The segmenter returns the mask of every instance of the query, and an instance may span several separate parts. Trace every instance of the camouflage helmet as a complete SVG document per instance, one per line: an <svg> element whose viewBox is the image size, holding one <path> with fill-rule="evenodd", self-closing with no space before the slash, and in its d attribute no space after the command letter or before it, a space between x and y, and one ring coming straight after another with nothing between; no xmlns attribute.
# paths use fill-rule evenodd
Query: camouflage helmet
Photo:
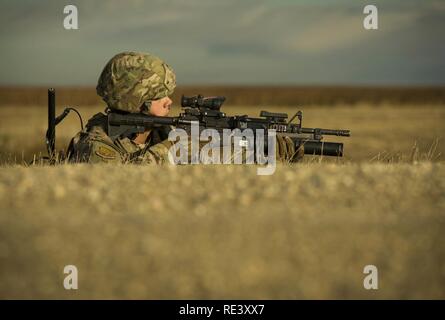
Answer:
<svg viewBox="0 0 445 320"><path fill-rule="evenodd" d="M113 57L104 68L99 78L96 89L97 93L107 104L109 108L132 112L139 112L142 104L146 102L163 98L172 94L176 86L176 81L174 72L164 61L153 55L145 53L131 52L123 52Z"/></svg>

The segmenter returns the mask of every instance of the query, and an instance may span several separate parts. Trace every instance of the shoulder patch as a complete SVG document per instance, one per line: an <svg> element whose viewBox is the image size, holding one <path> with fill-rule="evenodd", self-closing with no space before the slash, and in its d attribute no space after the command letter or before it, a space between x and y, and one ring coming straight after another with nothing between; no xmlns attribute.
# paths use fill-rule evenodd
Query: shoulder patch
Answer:
<svg viewBox="0 0 445 320"><path fill-rule="evenodd" d="M111 148L110 148L103 146L99 146L97 150L96 149L95 154L104 159L111 160L115 159L117 155L117 152Z"/></svg>

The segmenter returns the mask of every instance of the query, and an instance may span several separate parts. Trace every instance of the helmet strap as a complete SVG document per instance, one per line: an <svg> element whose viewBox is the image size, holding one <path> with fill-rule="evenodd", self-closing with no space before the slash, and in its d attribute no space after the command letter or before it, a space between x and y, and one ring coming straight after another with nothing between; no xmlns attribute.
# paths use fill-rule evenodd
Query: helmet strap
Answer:
<svg viewBox="0 0 445 320"><path fill-rule="evenodd" d="M141 108L141 112L147 114L151 113L150 112L151 106L151 101L146 101L142 104Z"/></svg>

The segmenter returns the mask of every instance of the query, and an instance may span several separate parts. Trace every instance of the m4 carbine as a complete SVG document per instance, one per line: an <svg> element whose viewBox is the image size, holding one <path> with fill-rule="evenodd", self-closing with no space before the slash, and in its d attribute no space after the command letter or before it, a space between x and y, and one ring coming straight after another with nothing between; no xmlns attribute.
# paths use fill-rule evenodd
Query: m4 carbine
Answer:
<svg viewBox="0 0 445 320"><path fill-rule="evenodd" d="M247 129L263 129L266 137L268 130L274 129L277 133L291 137L297 148L304 145L304 154L316 155L335 156L339 157L343 156L343 143L322 141L324 135L330 135L350 137L350 130L339 130L315 128L302 128L302 112L298 111L289 121L287 113L276 113L261 111L260 116L256 118L245 115L226 116L220 109L225 100L223 96L207 97L198 95L191 97L182 96L181 103L183 110L178 117L160 117L139 113L127 113L112 111L108 111L108 134L112 140L124 137L130 137L137 133L141 133L150 128L169 125L189 131L193 122L198 122L200 130L209 129L214 129L221 133L225 129L238 129L242 130ZM294 123L295 118L299 121Z"/></svg>

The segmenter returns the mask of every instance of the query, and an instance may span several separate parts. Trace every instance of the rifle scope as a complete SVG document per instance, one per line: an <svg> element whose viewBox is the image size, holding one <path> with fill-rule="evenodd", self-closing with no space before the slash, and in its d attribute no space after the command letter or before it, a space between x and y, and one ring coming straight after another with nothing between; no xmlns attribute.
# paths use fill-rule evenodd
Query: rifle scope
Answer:
<svg viewBox="0 0 445 320"><path fill-rule="evenodd" d="M224 102L226 98L222 96L204 97L200 95L196 96L188 97L182 95L181 100L181 106L184 108L204 108L214 110L219 110Z"/></svg>

